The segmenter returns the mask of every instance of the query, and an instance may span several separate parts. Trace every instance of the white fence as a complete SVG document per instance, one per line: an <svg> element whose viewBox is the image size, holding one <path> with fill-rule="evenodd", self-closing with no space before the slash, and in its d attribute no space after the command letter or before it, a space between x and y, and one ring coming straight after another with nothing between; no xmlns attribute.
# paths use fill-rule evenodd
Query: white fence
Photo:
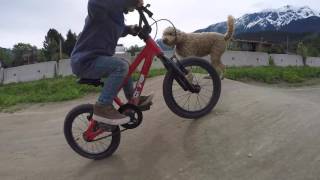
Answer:
<svg viewBox="0 0 320 180"><path fill-rule="evenodd" d="M320 57L309 57L306 59L306 63L308 66L315 67L320 67Z"/></svg>
<svg viewBox="0 0 320 180"><path fill-rule="evenodd" d="M0 83L4 81L4 69L0 67Z"/></svg>
<svg viewBox="0 0 320 180"><path fill-rule="evenodd" d="M302 56L296 55L279 54L270 54L270 55L274 62L276 66L280 66L284 67L289 66L303 66L303 60Z"/></svg>
<svg viewBox="0 0 320 180"><path fill-rule="evenodd" d="M58 65L56 62L48 62L29 65L11 68L3 69L0 68L0 84L6 84L11 83L24 82L54 77L56 75L60 75L65 76L72 75L72 72L69 58L64 60L60 60ZM297 55L277 54L271 54L255 52L235 51L227 51L222 57L222 62L227 66L235 66L239 67L244 66L265 66L269 64L269 57L271 57L277 66L302 66L303 62L302 57ZM306 64L313 67L320 67L320 57L308 57L306 60ZM160 60L155 60L152 67L154 69L164 68ZM165 56L171 57L173 53L171 52L165 52ZM133 59L127 55L122 55L121 58ZM210 57L204 57L209 61L210 61Z"/></svg>
<svg viewBox="0 0 320 180"><path fill-rule="evenodd" d="M41 63L16 67L4 69L3 82L3 84L5 84L17 82L24 82L42 79L45 78L50 78L54 77L56 70L56 62L44 62L46 63Z"/></svg>
<svg viewBox="0 0 320 180"><path fill-rule="evenodd" d="M71 64L70 66L71 60L69 59L63 59L65 60L60 60L58 64L57 63L57 68L58 72L57 70L58 73L56 74L63 76L68 76L74 74L72 73Z"/></svg>
<svg viewBox="0 0 320 180"><path fill-rule="evenodd" d="M269 56L267 53L255 52L237 51L229 51L226 53L222 56L222 62L227 66L235 66L239 67L244 66L255 66L253 67L260 66L267 66L269 63Z"/></svg>

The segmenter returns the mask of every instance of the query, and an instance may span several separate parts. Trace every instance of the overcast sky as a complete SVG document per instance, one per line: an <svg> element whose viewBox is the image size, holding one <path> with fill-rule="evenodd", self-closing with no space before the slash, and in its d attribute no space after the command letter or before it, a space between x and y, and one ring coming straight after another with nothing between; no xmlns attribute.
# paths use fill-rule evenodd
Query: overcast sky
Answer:
<svg viewBox="0 0 320 180"><path fill-rule="evenodd" d="M19 42L28 43L35 45L39 48L42 48L42 43L49 28L55 28L65 36L69 28L78 33L82 30L87 12L86 8L88 0L0 0L0 47L11 48L15 44ZM228 15L230 14L236 17L240 17L244 14L258 11L269 8L278 8L287 4L297 6L309 6L314 9L320 10L320 0L271 0L267 1L261 0L225 0L221 1L207 0L145 0L145 3L150 3L155 19L166 18L170 19L180 29L184 31L189 32L199 29L218 22L225 21ZM135 44L144 44L137 38L128 37L120 40L126 47ZM137 13L130 13L126 18L126 24L137 24L138 18ZM160 22L158 38L161 37L162 30L170 24L164 22Z"/></svg>

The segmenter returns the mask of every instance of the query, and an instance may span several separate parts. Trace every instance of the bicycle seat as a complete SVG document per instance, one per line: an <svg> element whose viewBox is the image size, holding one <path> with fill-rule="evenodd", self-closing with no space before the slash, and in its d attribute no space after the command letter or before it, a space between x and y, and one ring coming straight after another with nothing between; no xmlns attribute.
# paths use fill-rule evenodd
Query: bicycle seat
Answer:
<svg viewBox="0 0 320 180"><path fill-rule="evenodd" d="M83 84L92 85L98 87L98 86L102 86L105 84L100 80L102 79L79 79L78 82L79 84Z"/></svg>

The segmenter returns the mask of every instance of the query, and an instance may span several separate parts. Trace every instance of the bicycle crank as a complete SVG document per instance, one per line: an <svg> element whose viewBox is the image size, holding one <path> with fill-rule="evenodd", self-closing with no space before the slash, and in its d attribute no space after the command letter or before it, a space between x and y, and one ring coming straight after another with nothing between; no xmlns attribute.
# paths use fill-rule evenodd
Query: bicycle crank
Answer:
<svg viewBox="0 0 320 180"><path fill-rule="evenodd" d="M143 114L141 110L136 106L131 104L128 104L121 106L118 111L122 114L126 115L126 116L130 117L130 122L121 126L124 128L127 129L134 129L140 126L142 122L143 118Z"/></svg>

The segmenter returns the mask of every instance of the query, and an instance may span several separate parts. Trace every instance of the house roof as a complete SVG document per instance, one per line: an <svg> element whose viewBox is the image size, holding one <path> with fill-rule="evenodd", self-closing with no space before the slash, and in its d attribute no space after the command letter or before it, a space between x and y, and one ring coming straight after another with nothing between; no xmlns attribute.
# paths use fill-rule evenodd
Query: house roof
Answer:
<svg viewBox="0 0 320 180"><path fill-rule="evenodd" d="M265 41L260 41L248 40L234 39L233 42L247 43L254 44L260 44L267 45L271 45L273 44Z"/></svg>

